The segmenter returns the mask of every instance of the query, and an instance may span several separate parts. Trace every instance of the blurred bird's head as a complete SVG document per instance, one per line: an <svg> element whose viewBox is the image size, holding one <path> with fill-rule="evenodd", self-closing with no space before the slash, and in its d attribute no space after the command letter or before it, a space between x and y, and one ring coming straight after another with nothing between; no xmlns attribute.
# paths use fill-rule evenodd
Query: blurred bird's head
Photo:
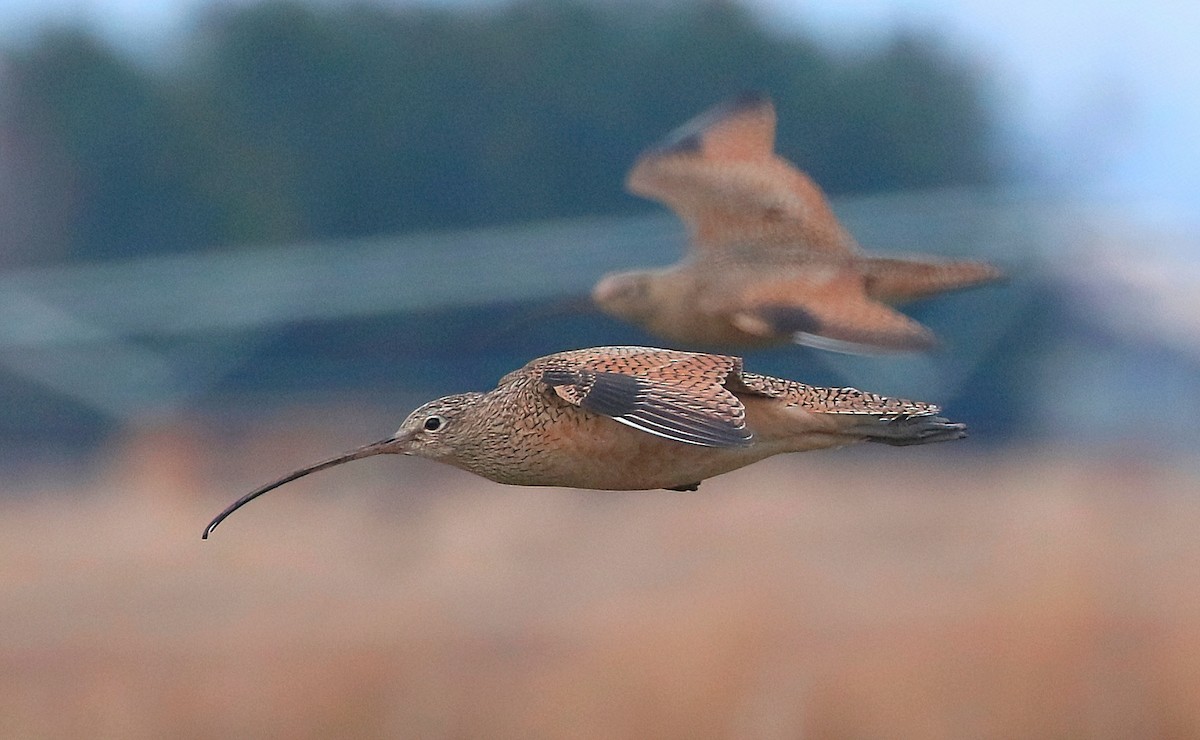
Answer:
<svg viewBox="0 0 1200 740"><path fill-rule="evenodd" d="M592 298L597 307L606 314L635 323L643 322L653 314L656 308L655 295L658 275L650 270L607 274L593 287Z"/></svg>

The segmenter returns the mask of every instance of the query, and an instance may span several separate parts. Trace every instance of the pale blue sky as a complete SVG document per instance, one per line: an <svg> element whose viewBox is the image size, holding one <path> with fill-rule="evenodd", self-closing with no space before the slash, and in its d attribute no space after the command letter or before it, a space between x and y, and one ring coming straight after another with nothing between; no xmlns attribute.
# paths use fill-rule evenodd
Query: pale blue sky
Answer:
<svg viewBox="0 0 1200 740"><path fill-rule="evenodd" d="M1043 176L1057 183L1099 192L1133 193L1162 201L1184 211L1195 211L1187 220L1200 219L1200 149L1200 45L1194 37L1200 27L1200 3L1195 0L1146 0L1136 3L1107 0L903 0L751 0L780 23L803 23L831 41L859 42L875 38L898 23L938 29L954 47L976 58L993 72L1002 103L1013 124L1013 134ZM152 46L180 28L207 0L7 0L0 4L0 33L10 39L49 19L88 22L127 44Z"/></svg>
<svg viewBox="0 0 1200 740"><path fill-rule="evenodd" d="M877 0L789 2L785 0L755 0L781 17L814 24L831 35L848 36L890 28L896 23L940 28L953 45L993 68L1003 100L1021 134L1034 144L1046 174L1095 191L1130 190L1191 205L1200 217L1200 148L1195 140L1200 128L1200 2L1193 0L1148 0L1138 3L1105 0Z"/></svg>

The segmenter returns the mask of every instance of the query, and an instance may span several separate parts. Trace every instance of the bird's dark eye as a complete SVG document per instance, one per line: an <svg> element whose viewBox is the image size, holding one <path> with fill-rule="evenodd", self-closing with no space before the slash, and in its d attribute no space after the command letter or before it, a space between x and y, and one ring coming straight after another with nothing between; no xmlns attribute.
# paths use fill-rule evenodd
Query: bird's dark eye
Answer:
<svg viewBox="0 0 1200 740"><path fill-rule="evenodd" d="M436 431L441 427L444 421L442 417L434 415L429 417L425 420L423 425L425 430L432 431Z"/></svg>

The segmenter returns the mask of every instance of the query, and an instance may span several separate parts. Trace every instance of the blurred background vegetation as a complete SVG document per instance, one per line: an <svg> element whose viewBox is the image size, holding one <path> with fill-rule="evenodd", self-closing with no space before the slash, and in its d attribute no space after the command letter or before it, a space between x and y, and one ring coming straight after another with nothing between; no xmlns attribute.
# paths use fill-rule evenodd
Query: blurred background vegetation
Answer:
<svg viewBox="0 0 1200 740"><path fill-rule="evenodd" d="M834 194L993 183L1006 169L985 79L975 64L941 48L935 34L904 30L854 53L839 52L798 31L774 32L758 15L730 0L675 4L565 0L524 0L494 7L464 9L271 2L212 10L162 57L138 58L80 27L49 30L0 54L6 92L0 130L20 159L8 174L26 215L22 228L0 231L0 258L9 265L112 258L266 243L390 234L404 231L650 210L621 190L624 173L638 152L675 125L726 96L748 89L766 89L778 100L780 149Z"/></svg>

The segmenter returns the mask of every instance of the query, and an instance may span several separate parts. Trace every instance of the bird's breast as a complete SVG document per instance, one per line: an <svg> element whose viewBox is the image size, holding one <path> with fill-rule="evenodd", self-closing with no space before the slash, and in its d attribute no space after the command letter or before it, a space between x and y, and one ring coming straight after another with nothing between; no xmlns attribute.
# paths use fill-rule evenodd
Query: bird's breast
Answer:
<svg viewBox="0 0 1200 740"><path fill-rule="evenodd" d="M509 416L513 421L507 428L494 430L478 448L460 453L455 465L497 482L519 485L554 486L607 490L640 490L675 487L692 483L741 467L774 453L765 447L720 448L702 447L669 440L629 427L611 418L595 414L539 393L523 406L524 413Z"/></svg>

